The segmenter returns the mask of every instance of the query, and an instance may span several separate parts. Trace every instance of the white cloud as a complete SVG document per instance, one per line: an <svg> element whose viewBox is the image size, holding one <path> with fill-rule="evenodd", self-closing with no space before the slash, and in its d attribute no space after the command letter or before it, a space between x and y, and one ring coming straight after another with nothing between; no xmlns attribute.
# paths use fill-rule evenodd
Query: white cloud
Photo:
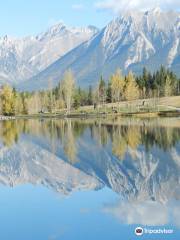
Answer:
<svg viewBox="0 0 180 240"><path fill-rule="evenodd" d="M84 5L80 4L73 4L72 7L72 9L76 10L80 10L84 9Z"/></svg>
<svg viewBox="0 0 180 240"><path fill-rule="evenodd" d="M106 207L105 206L104 211L113 215L117 218L122 222L126 224L138 224L155 226L159 225L163 225L168 223L168 211L167 207L159 203L150 201L151 202L137 203L138 202L132 203L128 202L118 203L117 205Z"/></svg>
<svg viewBox="0 0 180 240"><path fill-rule="evenodd" d="M103 1L98 1L95 5L95 7L99 9L110 10L116 13L120 12L124 10L135 9L144 10L151 9L157 7L159 7L165 10L173 9L175 10L179 10L180 8L180 1L178 0L148 0L150 1L144 0L101 0Z"/></svg>
<svg viewBox="0 0 180 240"><path fill-rule="evenodd" d="M104 212L112 215L116 218L122 223L129 224L129 225L134 224L138 224L150 226L158 226L168 224L170 223L178 227L180 227L180 202L176 200L171 200L171 201L164 204L162 204L158 202L153 201L137 202L117 202L116 204L110 205L106 205L103 209Z"/></svg>
<svg viewBox="0 0 180 240"><path fill-rule="evenodd" d="M177 226L180 228L180 213L179 215L180 209L180 204L177 204L174 208L172 212L172 217L174 221L174 222L176 225Z"/></svg>

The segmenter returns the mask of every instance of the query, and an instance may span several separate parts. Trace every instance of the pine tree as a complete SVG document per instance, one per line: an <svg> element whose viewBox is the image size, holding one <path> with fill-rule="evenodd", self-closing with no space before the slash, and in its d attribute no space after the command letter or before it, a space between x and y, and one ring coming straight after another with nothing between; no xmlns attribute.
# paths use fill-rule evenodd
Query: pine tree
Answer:
<svg viewBox="0 0 180 240"><path fill-rule="evenodd" d="M106 99L107 103L111 103L112 101L112 97L111 84L112 84L110 80L108 83L108 86L106 90Z"/></svg>
<svg viewBox="0 0 180 240"><path fill-rule="evenodd" d="M75 109L78 109L81 105L81 90L80 87L77 91L76 89L73 97L74 99L73 103L74 102L74 104L73 104Z"/></svg>
<svg viewBox="0 0 180 240"><path fill-rule="evenodd" d="M100 103L104 104L105 103L106 95L106 85L104 80L102 76L101 76L98 89L99 91L99 99Z"/></svg>
<svg viewBox="0 0 180 240"><path fill-rule="evenodd" d="M93 103L93 93L92 88L93 87L89 86L88 95L88 97L87 101L88 105L92 105Z"/></svg>

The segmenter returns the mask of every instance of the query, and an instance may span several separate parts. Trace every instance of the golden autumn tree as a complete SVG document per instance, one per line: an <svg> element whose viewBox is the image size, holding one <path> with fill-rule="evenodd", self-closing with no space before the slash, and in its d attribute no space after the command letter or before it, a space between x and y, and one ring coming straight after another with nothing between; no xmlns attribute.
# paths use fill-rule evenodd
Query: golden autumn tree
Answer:
<svg viewBox="0 0 180 240"><path fill-rule="evenodd" d="M171 80L169 76L170 75L167 75L164 89L164 96L166 96L167 97L172 95L172 91Z"/></svg>
<svg viewBox="0 0 180 240"><path fill-rule="evenodd" d="M15 111L15 96L12 88L8 85L4 85L1 91L1 102L2 114L7 115L14 115Z"/></svg>
<svg viewBox="0 0 180 240"><path fill-rule="evenodd" d="M67 127L65 136L64 147L64 151L68 159L71 164L75 164L78 160L77 159L77 150L75 138L73 132L73 128L72 123L70 119L69 119L65 122L67 123L66 127Z"/></svg>
<svg viewBox="0 0 180 240"><path fill-rule="evenodd" d="M115 74L112 75L111 80L111 92L112 98L114 102L120 102L121 99L122 101L123 96L123 92L125 84L125 79L120 69L118 69Z"/></svg>
<svg viewBox="0 0 180 240"><path fill-rule="evenodd" d="M132 72L129 72L127 76L126 77L125 89L124 94L127 101L135 100L139 98L139 89L135 79Z"/></svg>
<svg viewBox="0 0 180 240"><path fill-rule="evenodd" d="M71 70L69 70L65 72L64 77L62 83L62 90L64 98L65 104L66 102L67 113L70 113L71 108L73 101L73 97L75 85L75 80L73 74Z"/></svg>
<svg viewBox="0 0 180 240"><path fill-rule="evenodd" d="M113 129L112 142L112 153L116 156L121 160L124 160L124 157L127 151L128 145L127 145L125 137L123 135L122 131L121 126L117 126L119 127Z"/></svg>

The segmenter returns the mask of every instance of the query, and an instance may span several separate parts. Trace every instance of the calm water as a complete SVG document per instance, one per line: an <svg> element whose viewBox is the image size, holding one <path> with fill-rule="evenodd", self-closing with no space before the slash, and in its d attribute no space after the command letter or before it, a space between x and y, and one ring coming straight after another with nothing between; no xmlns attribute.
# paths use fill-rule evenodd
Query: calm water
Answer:
<svg viewBox="0 0 180 240"><path fill-rule="evenodd" d="M93 240L101 240L166 239L180 239L180 119L167 119L140 120L136 119L92 120L24 120L4 122L0 122L0 231L0 239L5 240ZM145 234L139 238L134 232L136 226L148 229L172 229L174 234Z"/></svg>

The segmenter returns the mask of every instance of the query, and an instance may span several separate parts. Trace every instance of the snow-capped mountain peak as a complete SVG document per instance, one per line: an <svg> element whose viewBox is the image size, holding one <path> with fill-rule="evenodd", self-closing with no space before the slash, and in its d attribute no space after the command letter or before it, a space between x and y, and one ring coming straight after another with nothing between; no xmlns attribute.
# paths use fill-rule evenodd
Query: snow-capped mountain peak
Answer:
<svg viewBox="0 0 180 240"><path fill-rule="evenodd" d="M85 41L90 39L93 35L97 33L98 29L94 27L86 27L82 28L78 27L70 27L65 25L64 23L60 22L50 27L47 31L36 36L32 36L26 37L20 39L8 36L0 37L0 83L8 82L14 85L18 82L23 81L35 75L47 67L65 54Z"/></svg>
<svg viewBox="0 0 180 240"><path fill-rule="evenodd" d="M118 68L120 68L125 72L131 70L136 73L141 73L143 66L147 66L149 70L154 71L158 69L162 65L169 68L178 74L180 74L179 68L180 64L180 13L173 11L162 11L159 7L145 12L134 10L128 11L120 15L115 19L114 19L96 35L70 52L50 66L47 69L25 83L21 85L21 89L29 89L46 88L48 80L53 75L53 81L55 86L66 69L71 68L74 73L79 85L86 87L89 85L94 85L98 80L100 75L104 75L108 79L111 74Z"/></svg>
<svg viewBox="0 0 180 240"><path fill-rule="evenodd" d="M108 79L111 74L119 67L125 72L132 71L139 74L142 70L143 66L147 66L152 71L156 70L162 65L169 68L180 75L180 13L173 11L164 11L158 8L156 8L145 12L134 10L128 11L120 14L117 18L112 20L109 24L100 31L95 26L81 27L70 27L61 22L54 25L45 32L40 34L35 37L32 36L21 39L15 39L7 36L0 38L0 82L6 82L11 79L13 83L20 82L19 88L29 90L48 87L48 79L51 78L55 87L66 69L71 68L74 73L79 85L87 87L96 83L102 74Z"/></svg>
<svg viewBox="0 0 180 240"><path fill-rule="evenodd" d="M62 22L58 23L52 26L44 33L44 32L38 35L37 35L36 39L41 40L47 37L52 37L56 36L60 34L64 34L67 30L67 29L66 25Z"/></svg>

